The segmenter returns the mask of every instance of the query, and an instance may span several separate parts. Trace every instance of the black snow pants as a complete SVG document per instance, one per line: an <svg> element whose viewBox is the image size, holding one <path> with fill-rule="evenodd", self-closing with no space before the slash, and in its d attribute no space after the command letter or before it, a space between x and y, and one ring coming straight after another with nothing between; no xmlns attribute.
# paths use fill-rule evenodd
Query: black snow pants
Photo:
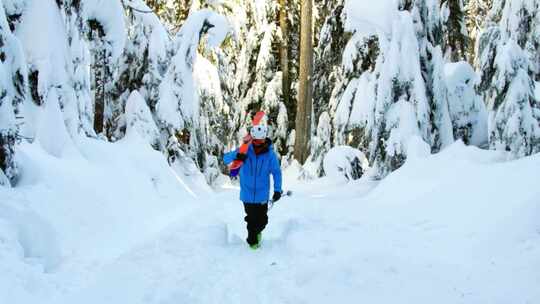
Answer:
<svg viewBox="0 0 540 304"><path fill-rule="evenodd" d="M245 220L247 224L248 235L247 240L248 244L252 245L257 243L257 235L262 232L265 228L268 222L268 214L267 216L268 208L268 204L256 204L244 203L244 207L246 214Z"/></svg>

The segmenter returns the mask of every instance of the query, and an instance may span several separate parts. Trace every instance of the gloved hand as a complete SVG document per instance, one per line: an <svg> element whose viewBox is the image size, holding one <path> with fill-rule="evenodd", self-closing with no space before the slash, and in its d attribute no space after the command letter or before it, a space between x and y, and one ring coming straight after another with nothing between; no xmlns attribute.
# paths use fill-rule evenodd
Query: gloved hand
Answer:
<svg viewBox="0 0 540 304"><path fill-rule="evenodd" d="M273 202L278 202L276 201L280 200L282 193L280 192L274 192L272 199Z"/></svg>
<svg viewBox="0 0 540 304"><path fill-rule="evenodd" d="M241 153L237 153L237 155L235 159L235 160L244 161L247 159L247 154Z"/></svg>

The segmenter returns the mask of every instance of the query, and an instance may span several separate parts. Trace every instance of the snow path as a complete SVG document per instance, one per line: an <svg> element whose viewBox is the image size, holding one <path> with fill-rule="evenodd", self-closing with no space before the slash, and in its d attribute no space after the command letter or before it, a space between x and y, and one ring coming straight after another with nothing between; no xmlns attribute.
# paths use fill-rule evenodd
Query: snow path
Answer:
<svg viewBox="0 0 540 304"><path fill-rule="evenodd" d="M158 153L140 148L133 142L108 143L91 142L81 146L85 155L58 159L47 156L36 146L26 146L22 155L27 176L21 187L0 193L0 274L0 302L57 304L74 303L102 304L141 303L326 303L330 302L401 303L540 303L540 190L538 186L540 154L508 163L499 152L484 151L457 143L438 154L418 159L410 157L403 167L380 182L360 181L346 183L326 178L307 183L294 181L294 172L286 170L284 185L294 196L282 198L270 212L270 222L263 235L263 249L254 252L246 247L243 205L238 201L238 190L233 187L214 193L197 190L196 180L181 182ZM197 193L195 200L186 187Z"/></svg>
<svg viewBox="0 0 540 304"><path fill-rule="evenodd" d="M169 227L156 238L127 252L104 266L88 287L65 298L59 298L55 303L318 303L354 301L372 303L536 303L540 298L538 268L540 264L540 224L534 235L508 235L496 229L508 230L506 224L515 220L512 214L492 214L490 219L479 220L489 204L496 205L489 197L470 208L475 195L466 198L458 193L449 198L440 198L443 204L430 204L430 197L438 197L437 186L414 199L414 205L389 202L374 184L362 182L352 186L326 186L322 181L316 185L300 185L292 198L284 198L270 213L270 222L264 234L264 242L261 250L253 252L243 242L244 234L243 209L237 198L237 191L223 191ZM514 208L519 216L535 210L522 210L539 204L523 204ZM497 173L509 171L499 167L488 180L500 178ZM445 202L460 196L465 199L452 205ZM540 197L537 190L536 195L524 194L531 201ZM405 203L412 198L401 195Z"/></svg>

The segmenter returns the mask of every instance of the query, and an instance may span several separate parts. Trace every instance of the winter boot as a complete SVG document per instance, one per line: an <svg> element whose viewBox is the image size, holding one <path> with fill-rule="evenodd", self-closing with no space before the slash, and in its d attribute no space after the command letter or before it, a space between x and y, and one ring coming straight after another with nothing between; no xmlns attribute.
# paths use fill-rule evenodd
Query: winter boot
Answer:
<svg viewBox="0 0 540 304"><path fill-rule="evenodd" d="M253 244L250 244L250 248L253 250L256 250L260 248L261 246L262 237L262 233L258 233L260 234L257 234L257 243Z"/></svg>

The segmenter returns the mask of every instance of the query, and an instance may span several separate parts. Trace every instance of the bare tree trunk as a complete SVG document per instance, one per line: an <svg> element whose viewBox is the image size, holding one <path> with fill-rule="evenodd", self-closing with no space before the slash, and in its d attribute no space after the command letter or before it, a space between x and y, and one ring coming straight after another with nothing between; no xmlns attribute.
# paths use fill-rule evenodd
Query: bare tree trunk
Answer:
<svg viewBox="0 0 540 304"><path fill-rule="evenodd" d="M94 129L97 135L105 131L105 76L106 52L103 45L102 36L99 31L93 29L92 32L93 37L92 37L96 44L93 56L93 60L91 68L93 72L93 84L95 105L94 114Z"/></svg>
<svg viewBox="0 0 540 304"><path fill-rule="evenodd" d="M311 133L312 97L312 80L313 58L312 16L312 0L302 0L301 10L300 56L299 91L296 122L295 155L296 160L303 164L309 156L309 144Z"/></svg>
<svg viewBox="0 0 540 304"><path fill-rule="evenodd" d="M291 94L290 66L289 61L289 32L288 15L287 4L288 0L279 0L280 7L279 12L279 22L281 30L282 38L280 48L280 61L282 73L282 89L283 101L287 109L288 114L290 119L288 128L294 128L294 116L292 116L295 110L294 108L295 106L292 101Z"/></svg>

